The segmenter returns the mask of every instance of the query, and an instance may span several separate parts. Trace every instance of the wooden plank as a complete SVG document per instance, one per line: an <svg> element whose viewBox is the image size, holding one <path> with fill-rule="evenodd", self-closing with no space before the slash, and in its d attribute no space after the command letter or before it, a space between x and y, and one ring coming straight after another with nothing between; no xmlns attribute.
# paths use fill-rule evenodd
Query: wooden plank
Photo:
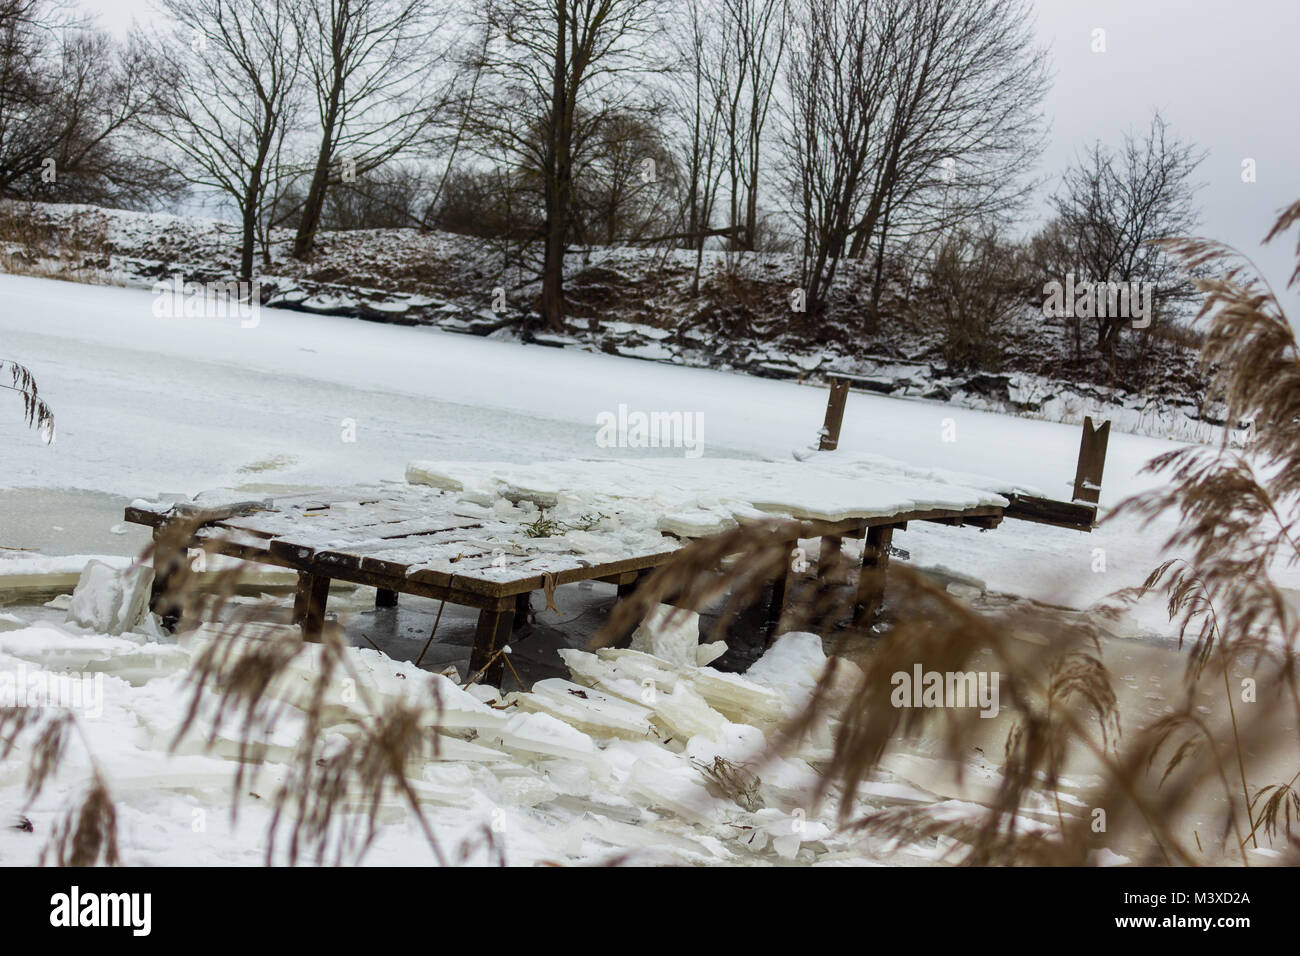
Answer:
<svg viewBox="0 0 1300 956"><path fill-rule="evenodd" d="M1065 502L1042 498L1018 495L1011 495L1005 513L1005 517L1088 532L1095 526L1097 510L1096 506L1075 502Z"/></svg>

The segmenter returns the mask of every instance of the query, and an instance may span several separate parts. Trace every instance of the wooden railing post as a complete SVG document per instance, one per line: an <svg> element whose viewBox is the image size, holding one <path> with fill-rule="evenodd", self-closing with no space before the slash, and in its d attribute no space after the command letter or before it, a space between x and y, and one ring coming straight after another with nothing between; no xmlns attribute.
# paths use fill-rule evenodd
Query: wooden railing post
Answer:
<svg viewBox="0 0 1300 956"><path fill-rule="evenodd" d="M830 388L824 424L819 446L820 450L833 450L837 449L850 384L847 379L829 376Z"/></svg>
<svg viewBox="0 0 1300 956"><path fill-rule="evenodd" d="M1085 417L1074 484L1073 500L1097 504L1099 500L1109 434L1110 422L1106 421L1095 428L1091 417Z"/></svg>

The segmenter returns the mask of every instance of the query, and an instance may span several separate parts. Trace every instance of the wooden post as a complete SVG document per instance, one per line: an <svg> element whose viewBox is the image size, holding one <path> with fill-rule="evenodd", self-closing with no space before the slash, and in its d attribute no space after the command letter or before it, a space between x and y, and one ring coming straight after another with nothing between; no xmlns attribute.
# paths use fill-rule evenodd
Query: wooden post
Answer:
<svg viewBox="0 0 1300 956"><path fill-rule="evenodd" d="M1073 500L1084 501L1094 504L1099 502L1110 425L1109 421L1104 422L1098 427L1094 427L1091 417L1085 417L1073 490Z"/></svg>
<svg viewBox="0 0 1300 956"><path fill-rule="evenodd" d="M855 624L865 629L870 627L883 602L885 578L894 528L890 525L881 525L868 528L864 544L862 565L859 578L855 614Z"/></svg>
<svg viewBox="0 0 1300 956"><path fill-rule="evenodd" d="M837 449L849 388L849 379L830 377L830 389L822 434L819 446L820 450L833 450Z"/></svg>
<svg viewBox="0 0 1300 956"><path fill-rule="evenodd" d="M508 604L503 608L485 608L480 611L469 663L469 678L473 679L482 670L481 682L499 687L504 673L504 661L496 652L508 644L514 617L514 597L504 599Z"/></svg>
<svg viewBox="0 0 1300 956"><path fill-rule="evenodd" d="M795 558L794 551L798 546L798 539L787 543L787 556L783 572L776 577L771 586L771 597L765 612L763 635L765 646L770 646L775 639L784 609L797 577L800 572L795 570Z"/></svg>
<svg viewBox="0 0 1300 956"><path fill-rule="evenodd" d="M189 559L187 549L164 547L159 543L166 538L164 523L154 529L155 548L153 557L154 571L149 603L149 610L159 615L162 627L171 632L180 623L181 607L176 595L172 593L180 573Z"/></svg>
<svg viewBox="0 0 1300 956"><path fill-rule="evenodd" d="M180 621L180 609L175 597L170 592L176 579L175 570L172 560L164 560L161 567L155 567L149 603L149 609L160 616L162 628L173 631Z"/></svg>
<svg viewBox="0 0 1300 956"><path fill-rule="evenodd" d="M626 572L619 576L616 586L617 591L616 604L630 597L646 578L653 574L653 569L643 569L638 571ZM635 622L619 634L615 635L610 646L618 648L625 648L629 646L637 626Z"/></svg>
<svg viewBox="0 0 1300 956"><path fill-rule="evenodd" d="M512 631L517 631L528 625L531 608L531 591L525 591L515 596L515 607L512 625Z"/></svg>
<svg viewBox="0 0 1300 956"><path fill-rule="evenodd" d="M376 591L375 608L391 608L398 606L398 592L393 590L378 588Z"/></svg>
<svg viewBox="0 0 1300 956"><path fill-rule="evenodd" d="M828 583L833 572L839 567L842 548L842 538L838 535L821 537L818 561L818 577Z"/></svg>
<svg viewBox="0 0 1300 956"><path fill-rule="evenodd" d="M295 596L293 622L301 625L304 640L318 643L323 630L330 578L303 571L299 573Z"/></svg>

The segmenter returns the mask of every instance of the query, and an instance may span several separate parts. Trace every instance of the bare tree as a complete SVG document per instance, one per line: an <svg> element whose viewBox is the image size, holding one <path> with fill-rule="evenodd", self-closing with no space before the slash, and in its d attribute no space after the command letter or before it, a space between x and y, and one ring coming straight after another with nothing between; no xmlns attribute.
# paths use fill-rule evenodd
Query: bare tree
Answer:
<svg viewBox="0 0 1300 956"><path fill-rule="evenodd" d="M710 25L715 7L713 0L689 0L689 18L685 26L673 35L677 56L676 82L672 89L675 110L684 128L681 147L687 192L679 222L684 223L688 247L696 250L691 294L698 294L704 244L711 227L722 170L722 102L715 79L727 60Z"/></svg>
<svg viewBox="0 0 1300 956"><path fill-rule="evenodd" d="M435 15L432 0L321 0L297 4L297 26L316 103L320 139L294 242L293 255L302 259L311 252L329 187L342 182L351 182L407 151L429 127L448 100L452 84L436 82L432 75L449 51L435 42L446 17Z"/></svg>
<svg viewBox="0 0 1300 956"><path fill-rule="evenodd" d="M170 166L189 183L217 191L233 202L241 221L240 276L245 282L251 279L259 223L270 201L278 197L284 174L281 155L292 127L302 55L290 0L161 0L161 5L174 21L171 29L153 39L154 60L163 80L152 110L144 119L145 127L170 147Z"/></svg>
<svg viewBox="0 0 1300 956"><path fill-rule="evenodd" d="M630 93L624 81L630 73L655 69L660 55L649 41L661 28L665 0L490 0L484 15L494 37L484 61L496 84L490 96L484 96L477 118L479 133L489 150L512 157L518 165L539 170L544 211L542 281L539 309L544 324L559 329L564 319L564 257L573 227L576 124L580 115L595 117L614 107Z"/></svg>
<svg viewBox="0 0 1300 956"><path fill-rule="evenodd" d="M760 190L761 146L787 41L788 0L720 0L716 10L723 50L715 62L718 68L713 74L716 98L722 105L722 120L726 141L726 165L730 189L729 225L736 228L735 246L750 250L754 249L758 228L758 199Z"/></svg>
<svg viewBox="0 0 1300 956"><path fill-rule="evenodd" d="M1064 173L1061 189L1053 199L1057 220L1052 227L1070 262L1082 271L1078 278L1098 282L1152 282L1153 319L1196 296L1193 279L1166 248L1152 241L1189 236L1198 224L1193 176L1206 154L1173 136L1162 116L1156 112L1145 135L1125 134L1119 153L1097 143ZM1121 331L1130 319L1112 315L1095 317L1096 347L1103 356L1113 360Z"/></svg>
<svg viewBox="0 0 1300 956"><path fill-rule="evenodd" d="M577 237L584 244L598 242L610 245L620 242L643 242L671 229L675 220L669 208L677 186L678 170L663 135L664 126L656 112L648 110L606 111L597 123L579 122L574 148L575 209L574 214Z"/></svg>
<svg viewBox="0 0 1300 956"><path fill-rule="evenodd" d="M878 277L889 236L941 230L1008 210L1025 196L1023 176L1041 146L1039 105L1047 87L1042 59L1033 48L1027 4L1020 0L812 0L797 19L787 73L791 102L785 141L792 160L789 181L804 240L804 281L808 311L815 317L823 308L841 258L865 256L874 246Z"/></svg>
<svg viewBox="0 0 1300 956"><path fill-rule="evenodd" d="M103 33L87 30L60 5L43 0L0 0L0 196L138 206L174 194L176 182L161 174L160 167L132 137L131 124L149 102L154 91L140 46L134 39L119 44Z"/></svg>

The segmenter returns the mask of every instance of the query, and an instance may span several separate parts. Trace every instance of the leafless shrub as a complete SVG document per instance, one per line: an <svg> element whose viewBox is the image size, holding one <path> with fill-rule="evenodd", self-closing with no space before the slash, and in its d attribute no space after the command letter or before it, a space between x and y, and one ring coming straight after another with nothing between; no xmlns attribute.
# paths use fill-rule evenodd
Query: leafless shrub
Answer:
<svg viewBox="0 0 1300 956"><path fill-rule="evenodd" d="M943 358L953 370L980 369L988 370L1000 367L1006 330L1013 316L1024 308L1022 268L1017 248L999 237L995 226L990 225L977 229L958 229L939 240L922 268L921 285L906 305L917 327L934 329Z"/></svg>

